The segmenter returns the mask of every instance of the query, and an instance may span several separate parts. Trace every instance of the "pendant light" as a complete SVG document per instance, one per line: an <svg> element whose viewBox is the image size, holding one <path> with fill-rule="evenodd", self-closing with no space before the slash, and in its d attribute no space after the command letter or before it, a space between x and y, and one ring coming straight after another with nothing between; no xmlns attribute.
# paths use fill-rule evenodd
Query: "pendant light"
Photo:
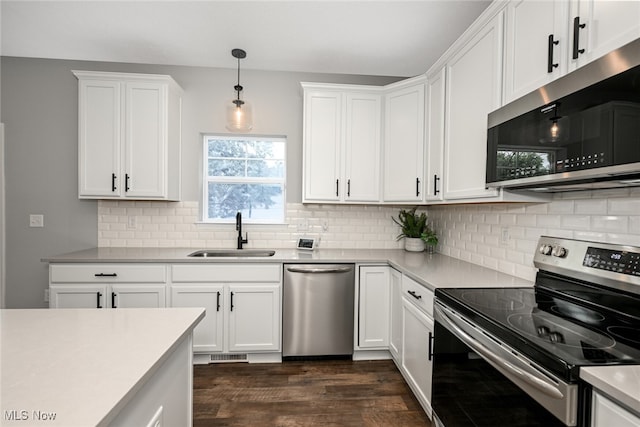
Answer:
<svg viewBox="0 0 640 427"><path fill-rule="evenodd" d="M251 105L246 101L240 99L240 94L244 88L240 84L240 59L244 59L246 56L246 52L241 49L232 49L232 56L238 60L238 78L237 85L233 86L236 93L236 99L234 99L227 104L226 115L226 127L229 131L236 132L246 132L252 129L252 112Z"/></svg>

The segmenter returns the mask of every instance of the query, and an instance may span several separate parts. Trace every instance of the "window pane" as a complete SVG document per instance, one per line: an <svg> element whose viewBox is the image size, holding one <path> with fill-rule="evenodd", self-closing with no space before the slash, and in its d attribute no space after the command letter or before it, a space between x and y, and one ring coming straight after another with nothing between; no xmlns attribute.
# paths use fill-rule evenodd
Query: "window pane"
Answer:
<svg viewBox="0 0 640 427"><path fill-rule="evenodd" d="M283 221L284 203L282 186L277 184L255 184L215 183L208 183L208 218L213 219L235 219L236 212L241 211L244 219L252 219L260 221Z"/></svg>
<svg viewBox="0 0 640 427"><path fill-rule="evenodd" d="M284 159L284 143L276 141L247 141L247 157L251 158L274 159Z"/></svg>
<svg viewBox="0 0 640 427"><path fill-rule="evenodd" d="M230 140L213 139L209 139L208 150L208 157L222 157L241 158L246 157L245 143L244 141Z"/></svg>
<svg viewBox="0 0 640 427"><path fill-rule="evenodd" d="M252 177L279 178L284 178L284 161L265 160L259 159L261 160L247 160L247 176Z"/></svg>
<svg viewBox="0 0 640 427"><path fill-rule="evenodd" d="M244 160L213 159L208 160L208 172L209 176L213 177L218 176L245 176L245 169L246 161Z"/></svg>

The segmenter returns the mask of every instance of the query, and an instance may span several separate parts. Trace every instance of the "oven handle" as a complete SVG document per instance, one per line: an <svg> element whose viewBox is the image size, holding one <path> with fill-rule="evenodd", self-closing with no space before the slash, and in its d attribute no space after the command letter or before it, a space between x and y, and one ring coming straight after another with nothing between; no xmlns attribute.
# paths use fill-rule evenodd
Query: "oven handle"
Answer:
<svg viewBox="0 0 640 427"><path fill-rule="evenodd" d="M502 357L494 353L466 332L446 313L444 309L437 304L434 304L434 309L440 316L440 320L444 321L451 330L466 344L488 361L498 365L504 368L522 380L551 397L558 399L563 399L564 395L552 384L547 381L517 367Z"/></svg>

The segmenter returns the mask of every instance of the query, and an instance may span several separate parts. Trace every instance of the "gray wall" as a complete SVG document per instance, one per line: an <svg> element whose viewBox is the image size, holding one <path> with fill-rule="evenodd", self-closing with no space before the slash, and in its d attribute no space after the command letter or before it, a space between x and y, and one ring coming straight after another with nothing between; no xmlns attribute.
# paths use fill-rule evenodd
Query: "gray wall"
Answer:
<svg viewBox="0 0 640 427"><path fill-rule="evenodd" d="M225 101L232 99L237 70L231 69L89 62L3 57L0 63L1 79L1 121L5 124L6 221L6 308L45 307L44 294L48 281L48 265L39 261L43 257L97 246L97 201L77 199L77 81L71 70L89 70L169 74L184 88L182 143L182 194L185 201L199 200L199 172L202 132L226 132L224 127ZM254 134L286 135L288 139L287 201L301 202L302 138L302 93L299 83L305 81L383 85L400 79L389 77L358 76L242 70L241 83L245 88L244 97L254 105ZM28 228L29 214L44 214L45 228Z"/></svg>

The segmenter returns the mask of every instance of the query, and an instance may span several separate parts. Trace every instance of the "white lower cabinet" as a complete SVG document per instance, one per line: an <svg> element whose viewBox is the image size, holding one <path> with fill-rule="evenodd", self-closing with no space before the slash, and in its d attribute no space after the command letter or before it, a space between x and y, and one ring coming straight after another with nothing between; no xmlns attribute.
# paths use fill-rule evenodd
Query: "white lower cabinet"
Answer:
<svg viewBox="0 0 640 427"><path fill-rule="evenodd" d="M155 265L117 264L108 264L54 264L50 266L49 301L50 308L155 308L166 307L166 266L162 264Z"/></svg>
<svg viewBox="0 0 640 427"><path fill-rule="evenodd" d="M215 352L219 352L223 351L223 313L221 309L222 298L224 294L224 286L212 284L182 284L171 286L171 307L204 307L206 311L205 317L195 328L193 334L193 351L197 353Z"/></svg>
<svg viewBox="0 0 640 427"><path fill-rule="evenodd" d="M389 348L393 358L399 366L401 362L402 350L402 273L390 267L390 323L390 331Z"/></svg>
<svg viewBox="0 0 640 427"><path fill-rule="evenodd" d="M281 297L281 284L253 284L237 283L228 286L230 301L228 315L228 348L230 352L280 351L281 314L280 305Z"/></svg>
<svg viewBox="0 0 640 427"><path fill-rule="evenodd" d="M640 426L640 416L631 412L598 392L594 390L593 394L592 409L592 416L591 427L607 427L611 426L620 427L635 427Z"/></svg>
<svg viewBox="0 0 640 427"><path fill-rule="evenodd" d="M388 349L389 344L390 284L390 267L386 266L360 266L359 271L359 284L358 293L359 297L358 318L358 347L369 349Z"/></svg>
<svg viewBox="0 0 640 427"><path fill-rule="evenodd" d="M406 276L402 277L402 337L401 372L428 416L431 417L431 405L432 367L433 363L431 354L433 337L434 323L432 316L433 302L433 292L424 287Z"/></svg>
<svg viewBox="0 0 640 427"><path fill-rule="evenodd" d="M176 264L171 267L171 307L204 307L206 311L205 317L195 329L193 344L195 353L246 353L281 352L281 294L282 285L281 264L234 264L184 265Z"/></svg>

